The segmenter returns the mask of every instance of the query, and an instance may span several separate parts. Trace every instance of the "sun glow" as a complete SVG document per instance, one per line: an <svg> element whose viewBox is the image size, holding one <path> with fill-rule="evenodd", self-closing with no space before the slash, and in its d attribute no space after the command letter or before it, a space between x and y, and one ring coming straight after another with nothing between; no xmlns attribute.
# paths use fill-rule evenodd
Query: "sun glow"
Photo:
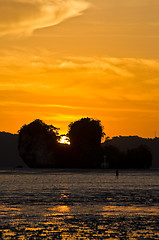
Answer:
<svg viewBox="0 0 159 240"><path fill-rule="evenodd" d="M62 135L59 142L63 144L67 144L70 145L70 142L67 136L63 135Z"/></svg>
<svg viewBox="0 0 159 240"><path fill-rule="evenodd" d="M154 137L154 131L159 132L159 50L158 43L159 33L158 29L159 17L158 13L159 5L159 0L117 1L73 0L0 0L0 7L0 131L16 133L22 125L27 124L38 118L50 125L54 125L60 129L60 135L66 133L69 124L81 118L90 116L95 119L99 119L104 127L107 136L134 135L145 137ZM62 137L60 142L68 145L67 139Z"/></svg>

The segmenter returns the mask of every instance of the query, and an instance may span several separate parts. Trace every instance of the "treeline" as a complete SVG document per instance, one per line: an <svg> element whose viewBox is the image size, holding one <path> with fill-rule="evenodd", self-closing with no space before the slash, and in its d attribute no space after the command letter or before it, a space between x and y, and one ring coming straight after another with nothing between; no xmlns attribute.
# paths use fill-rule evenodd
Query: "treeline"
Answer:
<svg viewBox="0 0 159 240"><path fill-rule="evenodd" d="M122 152L116 147L112 146L114 145L109 145L105 144L107 145L102 148L104 153L105 159L103 163L103 165L107 167L108 168L126 169L133 168L139 168L143 169L141 168L147 169L145 168L150 168L152 164L152 155L150 151L146 145L141 145L135 148L130 149L126 151Z"/></svg>
<svg viewBox="0 0 159 240"><path fill-rule="evenodd" d="M70 123L68 127L68 132L66 136L70 140L70 145L60 143L59 129L51 125L47 125L41 120L37 119L29 124L24 126L19 130L18 147L19 153L24 162L30 167L37 168L106 168L149 168L152 163L152 156L150 151L144 146L140 146L139 148L130 150L126 153L122 153L116 148L110 145L102 145L101 141L105 134L100 120L96 120L91 118L81 118L80 120Z"/></svg>

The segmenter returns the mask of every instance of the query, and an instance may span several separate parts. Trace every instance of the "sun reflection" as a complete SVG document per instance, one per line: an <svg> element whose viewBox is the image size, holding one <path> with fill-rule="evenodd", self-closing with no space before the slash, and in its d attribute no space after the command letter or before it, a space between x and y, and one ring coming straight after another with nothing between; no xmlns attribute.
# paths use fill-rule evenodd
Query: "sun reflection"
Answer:
<svg viewBox="0 0 159 240"><path fill-rule="evenodd" d="M100 208L104 213L106 215L100 215L88 214L88 205L85 214L79 214L76 208L74 213L73 206L62 205L58 205L48 209L45 205L39 209L36 205L32 208L27 207L24 211L22 215L13 216L9 215L13 220L6 223L4 227L0 230L0 239L4 239L8 240L13 239L59 239L63 240L70 239L68 240L81 239L148 239L159 239L158 228L158 220L157 216L151 214L155 212L155 207L147 207L145 208L141 206L138 207L134 206L101 206ZM20 223L15 222L15 217L19 217ZM130 215L130 213L136 213L136 211L140 215ZM147 214L143 217L141 213L142 211ZM150 209L150 215L152 216L148 216L148 209ZM31 217L29 223L28 220L29 216ZM11 207L11 212L15 209ZM5 221L4 217L1 221ZM41 208L40 214L38 213ZM8 208L2 208L5 210ZM35 214L37 210L38 214ZM25 206L21 206L22 208ZM158 213L158 207L157 210Z"/></svg>
<svg viewBox="0 0 159 240"><path fill-rule="evenodd" d="M59 213L66 213L70 211L70 207L69 207L65 205L61 205L63 206L58 206L48 209L51 211Z"/></svg>

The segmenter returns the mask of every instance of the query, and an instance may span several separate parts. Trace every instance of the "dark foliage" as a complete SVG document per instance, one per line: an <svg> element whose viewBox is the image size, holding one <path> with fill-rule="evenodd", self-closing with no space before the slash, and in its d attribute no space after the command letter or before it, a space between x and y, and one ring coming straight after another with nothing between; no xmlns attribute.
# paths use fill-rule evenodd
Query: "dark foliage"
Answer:
<svg viewBox="0 0 159 240"><path fill-rule="evenodd" d="M143 146L144 146L151 152L152 156L152 168L159 168L159 138L144 138L136 136L116 136L111 139L107 139L102 145L104 146L108 145L112 145L118 148L120 151L125 153L126 154L128 150L134 149L137 148L142 145Z"/></svg>
<svg viewBox="0 0 159 240"><path fill-rule="evenodd" d="M106 157L107 165L108 163L108 168L122 168L124 156L124 154L120 152L118 148L114 146L110 145L106 145L108 146L103 147L103 153Z"/></svg>
<svg viewBox="0 0 159 240"><path fill-rule="evenodd" d="M146 146L142 145L139 146L139 147L129 150L128 151L126 156L126 160L124 164L125 168L149 168L152 164L152 155L150 151Z"/></svg>
<svg viewBox="0 0 159 240"><path fill-rule="evenodd" d="M38 119L37 119L35 120L29 124L27 126L26 124L22 126L20 130L18 131L19 135L19 137L20 137L25 134L32 136L37 136L41 135L46 136L52 138L52 141L56 142L58 140L59 136L58 130L60 130L52 125L49 125L45 124L42 120Z"/></svg>
<svg viewBox="0 0 159 240"><path fill-rule="evenodd" d="M37 119L27 125L22 126L22 128L18 131L19 135L18 142L18 147L20 155L26 164L31 167L47 167L52 166L56 163L52 163L51 159L56 148L58 139L59 139L58 128L54 127L55 126L45 124L42 120ZM54 161L52 162L55 162L55 158Z"/></svg>
<svg viewBox="0 0 159 240"><path fill-rule="evenodd" d="M140 168L150 168L152 164L152 155L150 151L147 147L148 146L140 145L140 146L136 148L130 149L126 152L120 152L118 148L112 145L107 145L103 147L103 154L107 156L106 160L108 164L108 168L118 169L135 168L139 169Z"/></svg>
<svg viewBox="0 0 159 240"><path fill-rule="evenodd" d="M59 140L58 128L54 127L55 126L45 124L42 120L37 119L29 124L23 126L19 131L18 146L20 155L26 164L30 167L45 167L68 168L112 168L116 169L127 168L149 168L152 163L152 157L151 153L147 147L143 145L140 146L127 151L126 153L122 152L116 147L110 144L110 140L108 140L101 146L101 140L104 135L103 128L99 120L95 120L91 118L82 118L79 120L71 123L68 127L68 132L67 136L70 140L71 145L61 144L57 141Z"/></svg>
<svg viewBox="0 0 159 240"><path fill-rule="evenodd" d="M103 131L103 127L101 124L100 120L95 120L91 118L81 118L80 120L73 122L69 124L68 134L72 146L78 146L83 145L83 146L87 145L92 146L99 146L101 143L101 139L105 134Z"/></svg>
<svg viewBox="0 0 159 240"><path fill-rule="evenodd" d="M92 168L99 167L100 165L102 155L101 148L101 139L104 135L103 128L100 121L99 120L95 120L91 118L83 118L79 120L74 122L69 125L68 136L70 138L72 159L72 166L74 167L87 168Z"/></svg>
<svg viewBox="0 0 159 240"><path fill-rule="evenodd" d="M57 159L55 167L58 168L70 168L74 167L72 165L72 160L71 149L69 145L61 143L58 143L57 147L56 148L56 159Z"/></svg>

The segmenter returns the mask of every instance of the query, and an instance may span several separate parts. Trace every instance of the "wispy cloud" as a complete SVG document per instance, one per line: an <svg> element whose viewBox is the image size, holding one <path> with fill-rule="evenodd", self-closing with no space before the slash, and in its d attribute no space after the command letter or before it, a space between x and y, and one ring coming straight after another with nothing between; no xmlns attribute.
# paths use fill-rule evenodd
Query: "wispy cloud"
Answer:
<svg viewBox="0 0 159 240"><path fill-rule="evenodd" d="M145 100L152 101L159 98L159 76L159 59L129 58L92 57L67 57L59 58L54 55L54 53L43 52L33 53L28 55L26 51L18 52L14 51L1 51L0 54L0 86L2 90L25 91L31 94L36 93L44 94L51 97L54 92L54 98L58 96L63 96L67 101L66 105L71 106L68 99L77 97L84 101L94 100L98 99L98 101L105 102L108 100L135 101ZM56 103L58 104L59 99Z"/></svg>
<svg viewBox="0 0 159 240"><path fill-rule="evenodd" d="M15 101L9 102L11 101L4 101L0 103L0 105L6 106L10 105L9 106L13 105L11 106L21 106L25 107L25 106L30 107L34 107L49 108L59 108L74 109L83 109L83 107L77 107L65 105L53 104L38 104L26 102Z"/></svg>
<svg viewBox="0 0 159 240"><path fill-rule="evenodd" d="M157 95L159 87L158 77L159 75L159 59L116 58L102 57L104 58L96 57L79 57L74 58L74 57L57 58L51 53L40 52L36 55L33 53L28 56L26 52L22 52L10 51L6 52L2 51L0 54L0 77L1 75L0 85L1 89L21 89L30 90L33 92L37 90L41 92L43 90L52 93L52 91L58 95L59 91L65 95L66 95L66 88L72 96L74 92L81 94L85 92L86 96L90 96L91 93L96 95L98 90L100 90L100 95L104 94L110 95L114 98L121 96L121 97L138 98L149 96L151 98ZM82 88L82 92L78 90Z"/></svg>
<svg viewBox="0 0 159 240"><path fill-rule="evenodd" d="M10 34L11 33L24 34L28 34L32 32L36 29L42 28L55 25L69 18L77 16L83 11L89 7L89 3L85 0L0 0L0 35Z"/></svg>

